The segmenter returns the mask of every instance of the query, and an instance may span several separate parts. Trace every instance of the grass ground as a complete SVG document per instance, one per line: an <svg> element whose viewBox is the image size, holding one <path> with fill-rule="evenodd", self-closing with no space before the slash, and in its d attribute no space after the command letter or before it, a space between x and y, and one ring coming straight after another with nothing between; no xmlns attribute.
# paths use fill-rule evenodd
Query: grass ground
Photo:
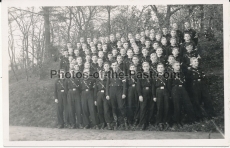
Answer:
<svg viewBox="0 0 230 148"><path fill-rule="evenodd" d="M20 79L19 81L15 81L13 76L14 75L10 74L9 96L9 117L10 125L15 126L23 126L46 127L56 127L56 104L54 103L53 92L54 92L53 87L55 79L51 79L48 72L52 69L57 69L59 64L57 62L45 65L47 70L46 77L45 79L41 80L35 75L31 75L28 82L24 77L26 77L22 74L18 76ZM210 90L214 104L214 106L217 116L214 121L223 133L224 131L224 97L223 74L223 47L220 43L211 41L201 40L199 47L201 56L203 59L202 65L208 77L208 86L210 86ZM196 128L197 131L210 132L210 131L215 133L216 129L211 120L206 120L199 123L191 125L187 125L182 129L178 130L181 131L189 132Z"/></svg>

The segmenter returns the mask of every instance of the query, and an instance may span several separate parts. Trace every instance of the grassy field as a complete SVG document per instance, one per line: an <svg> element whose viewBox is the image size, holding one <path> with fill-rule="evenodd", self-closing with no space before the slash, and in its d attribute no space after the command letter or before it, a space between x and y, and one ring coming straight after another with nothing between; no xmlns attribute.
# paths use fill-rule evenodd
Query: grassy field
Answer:
<svg viewBox="0 0 230 148"><path fill-rule="evenodd" d="M36 76L31 75L28 82L23 74L19 75L20 80L16 81L11 72L10 74L9 103L9 109L10 113L9 117L10 125L15 126L24 126L47 127L56 127L56 105L53 97L54 87L53 87L55 79L50 79L49 73L51 69L57 69L59 64L57 62L46 65L47 73L45 79L41 80ZM208 77L208 83L214 104L214 106L217 116L214 121L223 133L224 131L224 106L223 67L223 46L218 41L214 41L216 42L203 40L200 41L199 49L201 56L203 59L202 65ZM206 120L196 124L190 125L186 125L179 131L184 131L189 132L195 129L198 131L213 132L217 130L210 120Z"/></svg>

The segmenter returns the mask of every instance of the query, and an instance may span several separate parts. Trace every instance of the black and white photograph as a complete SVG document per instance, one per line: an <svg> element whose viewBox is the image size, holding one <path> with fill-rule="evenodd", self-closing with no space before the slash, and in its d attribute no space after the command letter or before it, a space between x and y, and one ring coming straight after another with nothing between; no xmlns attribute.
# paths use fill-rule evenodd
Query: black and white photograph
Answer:
<svg viewBox="0 0 230 148"><path fill-rule="evenodd" d="M225 33L230 31L224 29L229 14L224 14L224 0L217 3L207 3L201 1L195 4L187 2L186 4L182 3L156 4L152 1L144 2L138 2L112 5L108 3L100 4L93 3L89 4L59 5L53 1L46 5L42 5L37 1L38 5L17 5L13 2L5 5L6 14L3 32L3 72L5 76L7 85L3 86L3 109L4 135L9 136L3 138L14 147L14 142L24 142L23 145L36 146L30 142L55 141L61 142L47 144L47 146L77 146L79 141L87 144L82 146L92 146L93 142L102 146L135 146L135 141L148 141L148 146L161 144L171 146L165 140L188 140L188 143L175 144L187 146L200 144L192 140L200 139L207 140L200 145L227 145L228 130L226 126L229 121L229 115L226 109L228 102L226 85L229 80L226 76L227 58L226 46L228 42ZM123 141L124 143L119 143L115 141ZM220 143L214 143L217 139ZM71 143L61 143L70 141Z"/></svg>

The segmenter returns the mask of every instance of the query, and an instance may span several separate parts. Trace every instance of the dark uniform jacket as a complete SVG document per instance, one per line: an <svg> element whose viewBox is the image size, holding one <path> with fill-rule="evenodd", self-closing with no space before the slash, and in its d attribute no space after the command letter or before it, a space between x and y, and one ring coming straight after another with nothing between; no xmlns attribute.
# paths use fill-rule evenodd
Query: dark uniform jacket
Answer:
<svg viewBox="0 0 230 148"><path fill-rule="evenodd" d="M55 82L55 86L54 95L55 99L58 99L58 94L61 92L65 93L66 96L68 91L67 87L67 83L66 79L57 79Z"/></svg>
<svg viewBox="0 0 230 148"><path fill-rule="evenodd" d="M150 89L148 90L152 91L152 86L153 80L151 76L151 73L150 72L148 73L143 72L142 78L139 78L137 81L137 88L138 96L143 96L143 89Z"/></svg>
<svg viewBox="0 0 230 148"><path fill-rule="evenodd" d="M158 75L153 81L152 90L153 98L157 97L156 96L156 90L157 88L161 88L162 90L162 86L164 90L165 88L169 93L170 96L171 92L171 86L170 81L167 77L166 79L163 75Z"/></svg>
<svg viewBox="0 0 230 148"><path fill-rule="evenodd" d="M93 91L95 86L95 79L91 78L86 78L88 79L82 78L81 81L80 85L81 83L81 91Z"/></svg>
<svg viewBox="0 0 230 148"><path fill-rule="evenodd" d="M62 57L60 63L60 69L64 69L66 73L68 70L69 72L69 62L68 57Z"/></svg>
<svg viewBox="0 0 230 148"><path fill-rule="evenodd" d="M198 42L198 38L195 38L196 34L196 31L195 30L190 28L191 29L184 30L184 34L188 32L190 34L191 38L191 39L195 44L196 46Z"/></svg>
<svg viewBox="0 0 230 148"><path fill-rule="evenodd" d="M97 94L99 91L105 94L106 94L105 90L106 92L106 79L103 80L97 79L95 84L94 93L94 98L96 99L97 98Z"/></svg>
<svg viewBox="0 0 230 148"><path fill-rule="evenodd" d="M67 80L67 90L74 90L72 91L80 90L80 85L81 83L79 78L70 78L68 79Z"/></svg>

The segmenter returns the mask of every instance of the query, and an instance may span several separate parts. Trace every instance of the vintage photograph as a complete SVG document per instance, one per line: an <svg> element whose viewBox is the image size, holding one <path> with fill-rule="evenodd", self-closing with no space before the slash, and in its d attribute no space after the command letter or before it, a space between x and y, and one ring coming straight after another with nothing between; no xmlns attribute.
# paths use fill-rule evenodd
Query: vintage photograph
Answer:
<svg viewBox="0 0 230 148"><path fill-rule="evenodd" d="M223 4L206 4L156 5L105 5L75 6L49 6L7 7L8 23L7 29L8 59L9 105L9 141L58 141L99 140L135 140L178 139L225 139L225 132L224 73L224 53Z"/></svg>

